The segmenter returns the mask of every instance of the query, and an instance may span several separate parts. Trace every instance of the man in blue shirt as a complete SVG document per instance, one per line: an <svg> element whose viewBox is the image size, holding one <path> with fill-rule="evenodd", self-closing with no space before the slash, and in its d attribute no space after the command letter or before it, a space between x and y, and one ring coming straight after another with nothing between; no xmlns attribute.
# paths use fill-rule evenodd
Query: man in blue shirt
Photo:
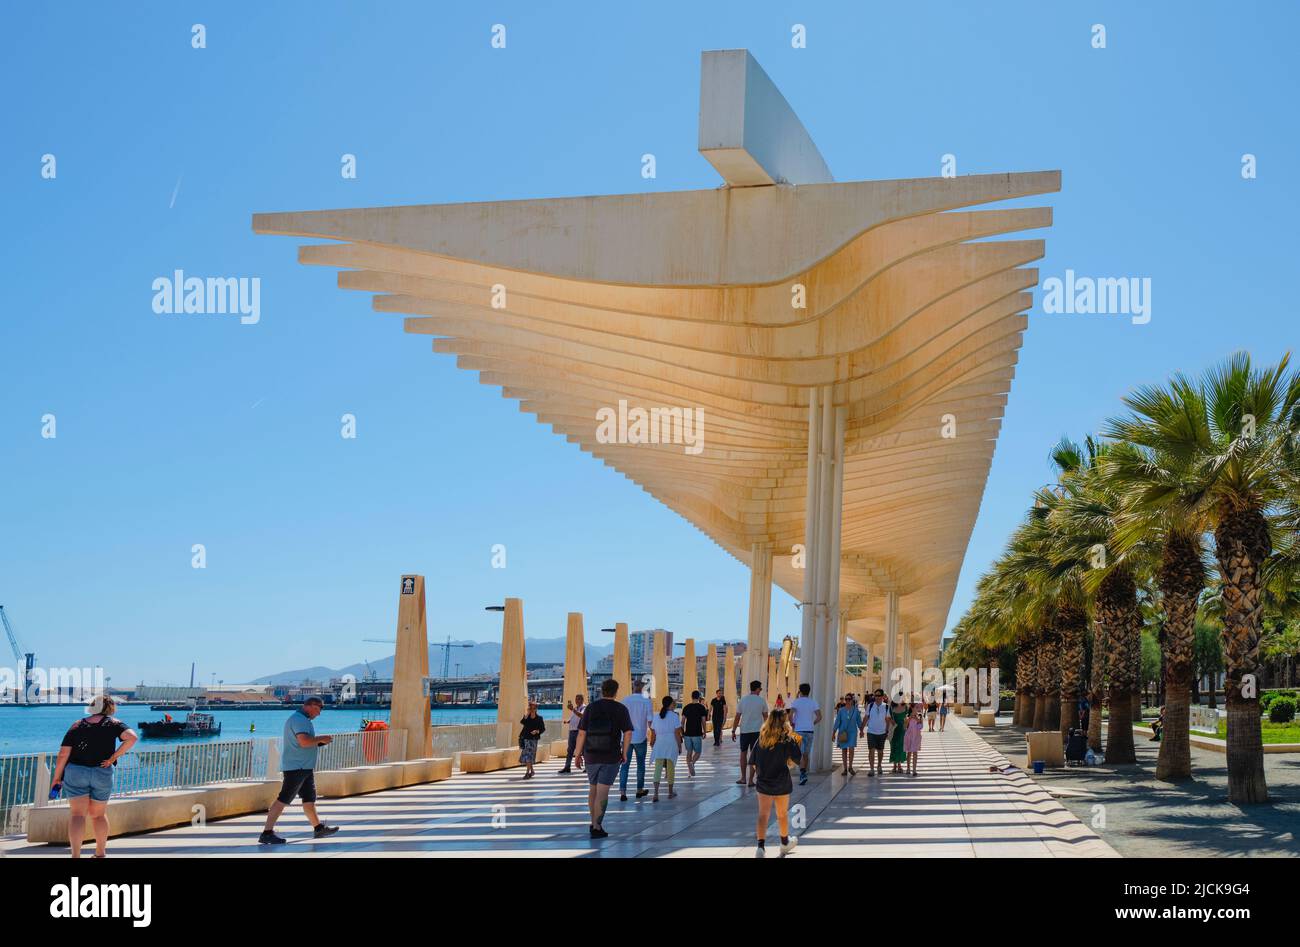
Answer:
<svg viewBox="0 0 1300 947"><path fill-rule="evenodd" d="M281 765L283 780L281 791L269 810L264 829L259 837L259 844L284 844L286 840L274 832L274 826L287 805L297 796L301 798L304 811L313 827L313 837L317 839L328 837L338 832L338 827L325 825L318 817L315 806L316 794L314 775L319 747L333 742L329 735L316 736L313 720L323 711L323 701L318 697L310 697L289 717L284 726Z"/></svg>

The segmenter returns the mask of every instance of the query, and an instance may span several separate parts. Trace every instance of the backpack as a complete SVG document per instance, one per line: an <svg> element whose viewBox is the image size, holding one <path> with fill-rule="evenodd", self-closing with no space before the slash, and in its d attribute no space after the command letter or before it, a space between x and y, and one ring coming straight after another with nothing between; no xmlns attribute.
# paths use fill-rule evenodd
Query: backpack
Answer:
<svg viewBox="0 0 1300 947"><path fill-rule="evenodd" d="M621 741L616 738L617 729L614 717L603 704L609 703L604 699L591 702L587 711L587 726L584 750L602 754L614 753L619 749Z"/></svg>

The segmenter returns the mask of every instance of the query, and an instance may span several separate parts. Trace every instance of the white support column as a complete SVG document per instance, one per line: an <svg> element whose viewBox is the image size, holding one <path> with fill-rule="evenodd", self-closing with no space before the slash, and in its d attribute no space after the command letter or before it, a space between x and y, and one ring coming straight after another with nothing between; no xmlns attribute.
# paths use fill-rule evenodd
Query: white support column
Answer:
<svg viewBox="0 0 1300 947"><path fill-rule="evenodd" d="M843 488L844 439L846 423L846 407L834 407L831 388L826 388L823 409L823 499L819 507L824 531L824 557L817 573L822 589L819 611L824 624L819 624L817 643L818 682L814 690L814 697L822 708L833 708L842 672L842 661L837 663L836 658L841 653L839 601ZM817 770L829 769L833 763L833 750L830 739L822 739L815 744Z"/></svg>
<svg viewBox="0 0 1300 947"><path fill-rule="evenodd" d="M817 551L815 575L815 599L816 635L813 651L814 667L812 682L812 695L822 706L826 706L824 691L828 667L827 648L830 639L828 605L830 594L831 550L833 511L831 499L833 488L833 445L834 431L833 408L829 392L823 389L820 407L821 416L817 487L819 494L818 502ZM817 747L816 760L811 761L814 771L823 769L821 748Z"/></svg>
<svg viewBox="0 0 1300 947"><path fill-rule="evenodd" d="M741 687L743 693L748 694L749 681L756 679L762 680L766 689L769 640L773 551L771 545L766 543L755 543L751 548L751 573L748 632L744 662L745 672Z"/></svg>
<svg viewBox="0 0 1300 947"><path fill-rule="evenodd" d="M909 698L910 693L916 691L916 682L914 678L913 651L910 635L905 630L902 634L902 665L907 671L908 686L905 692L905 699Z"/></svg>
<svg viewBox="0 0 1300 947"><path fill-rule="evenodd" d="M885 629L881 688L885 690L888 697L892 699L893 695L893 688L891 678L893 670L897 664L898 626L898 592L890 590L886 594Z"/></svg>
<svg viewBox="0 0 1300 947"><path fill-rule="evenodd" d="M807 481L805 514L803 594L801 604L801 654L800 681L814 687L816 632L816 595L815 576L818 518L817 506L819 497L818 479L821 414L818 403L819 390L813 387L809 392L809 411L806 477Z"/></svg>

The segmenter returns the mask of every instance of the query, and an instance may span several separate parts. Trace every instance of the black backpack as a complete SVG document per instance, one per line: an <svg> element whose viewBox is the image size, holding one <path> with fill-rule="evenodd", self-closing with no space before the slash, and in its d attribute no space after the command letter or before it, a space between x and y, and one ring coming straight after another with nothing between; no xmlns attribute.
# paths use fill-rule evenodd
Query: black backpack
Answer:
<svg viewBox="0 0 1300 947"><path fill-rule="evenodd" d="M604 699L600 699L590 704L586 713L587 725L584 752L590 751L599 754L608 754L616 752L620 746L616 719L607 706L614 702Z"/></svg>

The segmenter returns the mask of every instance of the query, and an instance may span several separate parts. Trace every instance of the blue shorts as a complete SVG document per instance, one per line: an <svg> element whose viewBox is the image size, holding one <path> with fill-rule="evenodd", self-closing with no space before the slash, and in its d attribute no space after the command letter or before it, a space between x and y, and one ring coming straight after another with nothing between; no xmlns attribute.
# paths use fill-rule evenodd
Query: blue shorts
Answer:
<svg viewBox="0 0 1300 947"><path fill-rule="evenodd" d="M687 752L701 753L703 744L703 736L683 736L684 747Z"/></svg>
<svg viewBox="0 0 1300 947"><path fill-rule="evenodd" d="M89 795L92 801L107 802L111 795L113 784L113 767L93 767L77 764L67 763L64 770L62 788L63 795L69 798L76 798Z"/></svg>
<svg viewBox="0 0 1300 947"><path fill-rule="evenodd" d="M814 738L814 731L796 731L801 738L800 748L801 756L810 754Z"/></svg>

